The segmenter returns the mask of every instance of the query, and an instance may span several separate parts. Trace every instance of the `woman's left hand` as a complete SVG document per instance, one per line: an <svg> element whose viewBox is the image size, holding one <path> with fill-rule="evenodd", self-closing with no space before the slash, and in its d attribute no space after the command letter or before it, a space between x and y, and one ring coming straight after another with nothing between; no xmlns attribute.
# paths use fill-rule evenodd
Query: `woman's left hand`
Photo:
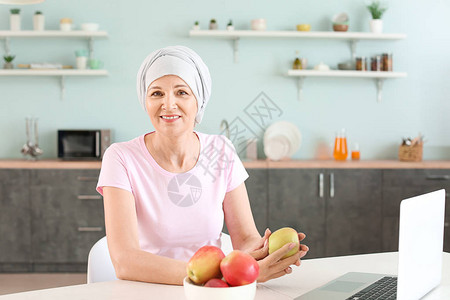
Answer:
<svg viewBox="0 0 450 300"><path fill-rule="evenodd" d="M249 247L251 248L245 252L249 253L253 258L258 261L263 259L269 255L269 250L268 241L270 234L271 236L271 231L267 228L263 237L258 241L254 247ZM309 251L309 247L303 244L301 244L301 241L305 239L306 235L305 234L300 232L298 235L300 244L299 249L301 253L299 259L295 263L296 266L300 266L300 259L304 257L307 253ZM290 273L291 271L290 267L285 269L286 273Z"/></svg>

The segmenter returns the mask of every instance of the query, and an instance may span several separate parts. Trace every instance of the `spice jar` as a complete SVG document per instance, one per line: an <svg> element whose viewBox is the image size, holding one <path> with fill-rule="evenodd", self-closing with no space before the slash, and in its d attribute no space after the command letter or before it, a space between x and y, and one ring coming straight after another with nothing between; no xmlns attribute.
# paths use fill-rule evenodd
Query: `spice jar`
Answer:
<svg viewBox="0 0 450 300"><path fill-rule="evenodd" d="M356 70L359 71L367 71L367 58L365 57L356 57Z"/></svg>
<svg viewBox="0 0 450 300"><path fill-rule="evenodd" d="M392 53L383 53L382 56L382 70L385 71L393 71L393 62Z"/></svg>
<svg viewBox="0 0 450 300"><path fill-rule="evenodd" d="M371 71L381 71L382 69L382 63L381 56L377 55L379 56L373 56L371 59Z"/></svg>
<svg viewBox="0 0 450 300"><path fill-rule="evenodd" d="M60 19L60 30L65 31L71 31L72 29L72 19L68 18L64 18Z"/></svg>

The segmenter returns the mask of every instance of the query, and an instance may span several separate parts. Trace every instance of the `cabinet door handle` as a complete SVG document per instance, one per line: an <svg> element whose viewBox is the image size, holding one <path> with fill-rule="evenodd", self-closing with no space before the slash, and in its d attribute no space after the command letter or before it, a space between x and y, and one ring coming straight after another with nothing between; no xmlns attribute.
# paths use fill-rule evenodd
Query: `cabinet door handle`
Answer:
<svg viewBox="0 0 450 300"><path fill-rule="evenodd" d="M322 198L324 197L324 177L323 173L320 173L319 176L319 197Z"/></svg>
<svg viewBox="0 0 450 300"><path fill-rule="evenodd" d="M334 173L330 173L330 198L334 198L335 194L334 178Z"/></svg>
<svg viewBox="0 0 450 300"><path fill-rule="evenodd" d="M428 180L450 180L450 175L427 175L426 178Z"/></svg>
<svg viewBox="0 0 450 300"><path fill-rule="evenodd" d="M79 181L97 181L98 179L98 177L92 176L78 176L77 179Z"/></svg>
<svg viewBox="0 0 450 300"><path fill-rule="evenodd" d="M99 232L103 230L103 228L101 227L78 227L78 231L81 232Z"/></svg>
<svg viewBox="0 0 450 300"><path fill-rule="evenodd" d="M95 200L99 199L98 200L102 199L102 196L100 195L79 195L76 197L80 200Z"/></svg>

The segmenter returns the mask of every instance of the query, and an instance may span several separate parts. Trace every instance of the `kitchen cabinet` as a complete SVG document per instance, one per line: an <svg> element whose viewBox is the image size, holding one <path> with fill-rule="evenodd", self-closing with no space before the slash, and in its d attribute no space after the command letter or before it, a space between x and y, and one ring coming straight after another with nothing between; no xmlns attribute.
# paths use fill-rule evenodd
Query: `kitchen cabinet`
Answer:
<svg viewBox="0 0 450 300"><path fill-rule="evenodd" d="M31 219L32 233L31 237L32 251L31 255L34 266L34 271L85 271L89 250L96 241L105 235L104 224L103 204L102 197L95 191L99 170L57 170L51 169L49 170L31 170L30 180L31 206Z"/></svg>
<svg viewBox="0 0 450 300"><path fill-rule="evenodd" d="M381 170L364 170L348 169L344 170L326 169L269 169L269 226L274 230L282 227L289 226L303 232L307 235L305 242L310 248L308 258L378 252L381 247Z"/></svg>
<svg viewBox="0 0 450 300"><path fill-rule="evenodd" d="M30 179L29 171L21 169L0 169L0 272L27 272L31 271L31 215L29 201L30 197L28 187Z"/></svg>
<svg viewBox="0 0 450 300"><path fill-rule="evenodd" d="M450 182L450 169L399 169L395 170L383 170L383 193L382 207L383 213L382 226L383 230L382 241L382 251L398 251L398 236L399 224L400 204L401 200L441 189L446 189L447 196L446 199L446 206L444 236L444 251L450 252L450 230L449 226L450 220L450 206L449 202Z"/></svg>
<svg viewBox="0 0 450 300"><path fill-rule="evenodd" d="M307 235L304 243L308 245L310 249L307 258L323 257L325 254L325 222L326 214L325 199L319 196L319 175L322 170L314 169L269 169L268 198L269 215L268 220L269 228L273 231L283 227L291 227Z"/></svg>

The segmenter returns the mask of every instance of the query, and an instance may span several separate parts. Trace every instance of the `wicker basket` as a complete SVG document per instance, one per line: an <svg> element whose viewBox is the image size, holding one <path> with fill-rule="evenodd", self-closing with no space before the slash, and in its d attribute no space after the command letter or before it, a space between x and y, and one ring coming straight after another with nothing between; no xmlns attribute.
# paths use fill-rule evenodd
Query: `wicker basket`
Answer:
<svg viewBox="0 0 450 300"><path fill-rule="evenodd" d="M399 148L399 160L401 161L414 162L418 162L422 161L423 151L423 143L416 143L415 145L411 146L401 145Z"/></svg>

